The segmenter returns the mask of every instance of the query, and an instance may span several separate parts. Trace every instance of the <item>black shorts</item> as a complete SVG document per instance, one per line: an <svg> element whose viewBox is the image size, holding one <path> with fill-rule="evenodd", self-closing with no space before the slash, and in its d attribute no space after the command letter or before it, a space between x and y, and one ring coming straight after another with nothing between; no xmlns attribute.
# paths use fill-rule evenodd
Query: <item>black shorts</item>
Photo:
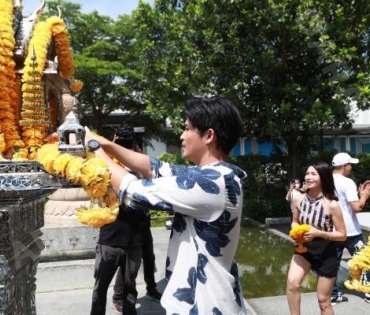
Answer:
<svg viewBox="0 0 370 315"><path fill-rule="evenodd" d="M328 278L336 277L338 270L337 258L336 243L322 238L314 238L311 242L303 244L308 248L307 252L298 254L303 256L311 265L311 269L320 276Z"/></svg>

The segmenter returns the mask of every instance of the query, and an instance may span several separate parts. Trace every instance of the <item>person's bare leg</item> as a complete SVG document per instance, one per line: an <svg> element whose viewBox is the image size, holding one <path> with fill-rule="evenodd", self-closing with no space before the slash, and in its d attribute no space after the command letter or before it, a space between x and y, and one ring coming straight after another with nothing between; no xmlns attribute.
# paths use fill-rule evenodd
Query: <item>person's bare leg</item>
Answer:
<svg viewBox="0 0 370 315"><path fill-rule="evenodd" d="M310 263L302 256L294 254L292 258L288 274L286 291L290 312L291 315L300 315L300 307L301 299L300 286L304 278L310 270Z"/></svg>
<svg viewBox="0 0 370 315"><path fill-rule="evenodd" d="M320 276L318 277L317 286L317 297L319 305L321 311L321 315L334 315L334 311L332 306L331 303L331 294L334 283L335 278L328 278Z"/></svg>

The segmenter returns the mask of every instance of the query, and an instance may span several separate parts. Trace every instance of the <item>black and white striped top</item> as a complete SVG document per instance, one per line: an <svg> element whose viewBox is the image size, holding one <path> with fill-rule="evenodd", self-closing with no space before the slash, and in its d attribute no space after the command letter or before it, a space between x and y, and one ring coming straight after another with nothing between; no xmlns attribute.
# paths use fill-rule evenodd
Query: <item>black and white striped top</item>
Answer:
<svg viewBox="0 0 370 315"><path fill-rule="evenodd" d="M324 212L324 199L323 195L319 196L316 200L310 200L306 194L300 203L299 212L299 220L301 224L307 224L312 226L320 230L325 231L333 231L334 226L331 217Z"/></svg>

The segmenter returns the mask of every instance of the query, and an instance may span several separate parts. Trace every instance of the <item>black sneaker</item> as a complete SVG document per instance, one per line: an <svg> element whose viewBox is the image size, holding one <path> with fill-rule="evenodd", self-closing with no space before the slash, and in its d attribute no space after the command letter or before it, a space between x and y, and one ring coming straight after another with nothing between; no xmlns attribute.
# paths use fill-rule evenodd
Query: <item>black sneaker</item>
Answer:
<svg viewBox="0 0 370 315"><path fill-rule="evenodd" d="M364 299L365 302L370 303L370 294L368 293L366 293Z"/></svg>
<svg viewBox="0 0 370 315"><path fill-rule="evenodd" d="M162 294L155 290L155 291L148 292L146 293L146 297L151 300L158 302L160 302L162 295Z"/></svg>
<svg viewBox="0 0 370 315"><path fill-rule="evenodd" d="M122 311L123 307L122 302L114 302L113 300L112 308L117 312L115 313L120 314L122 315Z"/></svg>
<svg viewBox="0 0 370 315"><path fill-rule="evenodd" d="M342 295L339 295L335 297L331 297L331 305L335 305L339 303L346 302L348 302L348 298Z"/></svg>

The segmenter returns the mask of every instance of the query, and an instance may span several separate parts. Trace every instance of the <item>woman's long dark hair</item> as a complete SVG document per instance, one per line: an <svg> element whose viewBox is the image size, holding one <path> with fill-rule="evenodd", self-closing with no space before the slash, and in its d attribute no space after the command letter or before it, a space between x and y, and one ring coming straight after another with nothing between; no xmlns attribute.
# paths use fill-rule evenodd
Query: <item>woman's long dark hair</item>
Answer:
<svg viewBox="0 0 370 315"><path fill-rule="evenodd" d="M315 169L318 173L321 181L322 189L323 196L330 200L338 200L336 193L333 175L330 167L327 163L323 162L316 162L311 165L311 166L315 168Z"/></svg>

